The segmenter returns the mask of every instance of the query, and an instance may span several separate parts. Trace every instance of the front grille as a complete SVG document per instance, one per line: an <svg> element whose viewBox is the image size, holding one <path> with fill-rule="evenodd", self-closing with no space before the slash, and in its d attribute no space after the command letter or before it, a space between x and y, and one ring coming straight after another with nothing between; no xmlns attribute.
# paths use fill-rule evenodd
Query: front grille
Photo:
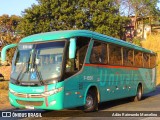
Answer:
<svg viewBox="0 0 160 120"><path fill-rule="evenodd" d="M30 98L40 98L45 97L43 95L39 94L30 94Z"/></svg>
<svg viewBox="0 0 160 120"><path fill-rule="evenodd" d="M28 101L16 100L18 104L28 106L26 105L31 106L41 106L43 103L43 101L37 101L39 102L35 101Z"/></svg>

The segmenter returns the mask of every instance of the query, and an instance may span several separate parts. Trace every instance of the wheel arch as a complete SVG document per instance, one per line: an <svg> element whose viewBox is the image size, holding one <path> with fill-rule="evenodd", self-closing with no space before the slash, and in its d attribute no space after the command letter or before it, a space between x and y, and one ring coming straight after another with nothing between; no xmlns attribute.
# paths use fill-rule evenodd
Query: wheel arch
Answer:
<svg viewBox="0 0 160 120"><path fill-rule="evenodd" d="M84 101L83 99L84 105L86 101L86 97L89 90L94 90L92 91L96 92L97 97L98 101L99 104L100 100L100 95L98 87L96 84L91 84L93 85L89 85L86 89L84 96Z"/></svg>

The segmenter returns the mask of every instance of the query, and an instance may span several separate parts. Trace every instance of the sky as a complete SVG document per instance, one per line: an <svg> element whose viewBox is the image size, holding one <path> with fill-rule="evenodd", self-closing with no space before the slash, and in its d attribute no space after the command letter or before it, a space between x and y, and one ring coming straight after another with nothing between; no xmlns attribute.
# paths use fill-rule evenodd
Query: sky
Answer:
<svg viewBox="0 0 160 120"><path fill-rule="evenodd" d="M22 11L25 11L23 10L29 7L31 7L31 5L35 3L36 4L38 4L36 0L0 0L0 16L4 14L13 15L23 16L21 15Z"/></svg>
<svg viewBox="0 0 160 120"><path fill-rule="evenodd" d="M4 14L7 14L11 16L11 15L15 15L22 16L22 10L23 12L26 8L31 7L32 4L38 4L36 0L0 0L0 16ZM160 7L160 2L158 5L159 9Z"/></svg>
<svg viewBox="0 0 160 120"><path fill-rule="evenodd" d="M157 4L157 5L159 8L160 10L160 3Z"/></svg>

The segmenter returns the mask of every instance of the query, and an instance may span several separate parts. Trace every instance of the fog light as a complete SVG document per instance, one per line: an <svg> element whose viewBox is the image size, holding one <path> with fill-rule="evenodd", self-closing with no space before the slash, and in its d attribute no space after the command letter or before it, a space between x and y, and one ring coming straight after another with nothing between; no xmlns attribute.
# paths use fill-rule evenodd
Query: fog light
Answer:
<svg viewBox="0 0 160 120"><path fill-rule="evenodd" d="M50 106L51 105L57 104L56 103L55 99L54 101L50 102Z"/></svg>

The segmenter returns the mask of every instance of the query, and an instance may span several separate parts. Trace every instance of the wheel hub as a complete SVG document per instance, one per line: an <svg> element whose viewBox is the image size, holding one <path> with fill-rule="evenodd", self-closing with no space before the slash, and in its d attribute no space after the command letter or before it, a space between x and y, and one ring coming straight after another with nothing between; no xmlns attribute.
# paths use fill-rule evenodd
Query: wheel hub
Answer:
<svg viewBox="0 0 160 120"><path fill-rule="evenodd" d="M93 105L93 98L91 96L87 96L86 100L86 104L87 108L91 108Z"/></svg>

